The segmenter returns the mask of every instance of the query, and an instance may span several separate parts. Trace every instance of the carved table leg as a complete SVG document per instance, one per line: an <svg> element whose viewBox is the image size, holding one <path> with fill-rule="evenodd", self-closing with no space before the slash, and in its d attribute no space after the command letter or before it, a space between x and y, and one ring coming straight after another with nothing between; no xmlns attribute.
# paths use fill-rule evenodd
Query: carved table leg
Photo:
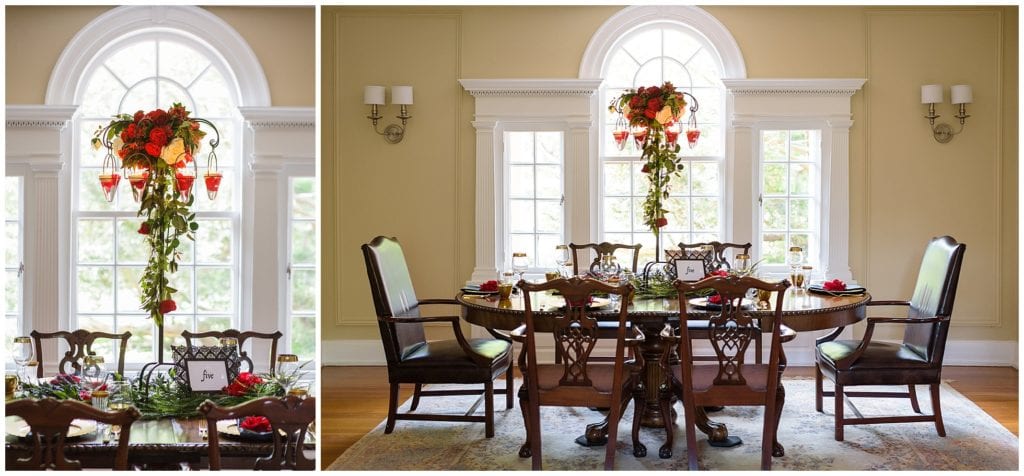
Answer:
<svg viewBox="0 0 1024 476"><path fill-rule="evenodd" d="M780 348L779 361L778 384L776 396L777 399L774 418L775 420L775 425L773 433L773 444L772 457L781 457L785 455L785 449L778 441L778 430L781 419L782 412L785 401L785 390L783 384L783 373L787 366L787 360L784 349L781 345Z"/></svg>

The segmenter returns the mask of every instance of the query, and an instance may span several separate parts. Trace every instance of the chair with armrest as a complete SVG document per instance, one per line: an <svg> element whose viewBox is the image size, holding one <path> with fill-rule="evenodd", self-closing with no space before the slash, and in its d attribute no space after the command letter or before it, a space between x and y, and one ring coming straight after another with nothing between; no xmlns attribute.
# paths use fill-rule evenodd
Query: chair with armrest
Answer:
<svg viewBox="0 0 1024 476"><path fill-rule="evenodd" d="M51 398L37 399L21 399L8 402L5 409L7 416L16 416L22 418L30 428L28 439L32 449L28 458L6 458L6 468L10 470L82 470L81 462L67 459L65 453L65 447L70 426L75 419L85 419L113 425L120 425L121 429L112 466L114 470L128 470L128 447L132 423L141 417L137 408L131 407L118 411L106 412L95 408L88 404L74 400L58 400Z"/></svg>
<svg viewBox="0 0 1024 476"><path fill-rule="evenodd" d="M248 366L248 372L255 372L255 365L252 359L244 349L244 344L251 339L262 339L269 340L271 344L268 367L270 372L274 372L276 364L278 343L283 334L279 331L268 333L252 331L241 331L234 329L229 329L222 331L208 331L195 333L185 330L181 333L188 347L194 347L194 339L213 338L219 339L232 338L237 341L238 352L240 360L246 362Z"/></svg>
<svg viewBox="0 0 1024 476"><path fill-rule="evenodd" d="M511 333L514 339L524 343L519 362L525 381L519 390L520 404L526 428L527 439L520 449L520 457L532 457L532 470L542 470L542 452L540 422L540 406L596 407L610 408L604 469L613 470L619 420L629 401L630 394L637 395L627 374L635 376L638 366L625 362L625 346L636 346L643 339L641 335L627 339L627 306L620 306L614 338L616 343L614 363L593 363L590 355L600 337L596 318L590 315L587 308L590 298L596 291L622 295L623 303L634 289L628 284L616 287L591 279L583 279L575 276L568 279L561 278L536 284L520 281L518 285L524 292L525 324ZM560 317L538 318L534 314L530 293L555 289L563 295L566 304ZM565 361L561 363L543 363L538 360L535 337L540 334L550 334ZM639 442L634 434L634 448L638 448Z"/></svg>
<svg viewBox="0 0 1024 476"><path fill-rule="evenodd" d="M783 340L782 311L785 292L789 285L788 281L767 283L753 277L713 276L694 283L675 281L680 301L680 322L687 322L686 292L709 288L722 296L722 308L710 318L706 337L715 351L714 363L695 364L692 343L694 339L687 326L680 326L678 336L669 338L671 344L678 346L679 366L671 365L667 352L663 354L662 363L672 380L671 388L684 405L689 470L698 470L695 419L696 408L701 407L732 406L765 406L762 433L761 470L770 470L776 429L781 411L779 381L785 360L781 345ZM777 293L776 305L772 315L768 364L748 363L747 352L750 344L762 331L751 311L740 304L751 288L767 290ZM666 418L667 442L663 448L672 449L672 432L670 419ZM665 398L662 407L663 414L670 414L669 400ZM790 339L796 335L786 329Z"/></svg>
<svg viewBox="0 0 1024 476"><path fill-rule="evenodd" d="M98 346L97 339L106 339L118 342L115 351L117 375L123 376L126 350L128 341L132 334L128 332L117 334L79 329L74 331L61 331L46 333L33 330L30 334L34 342L35 352L37 363L37 378L44 378L44 366L42 348L42 339L61 339L65 340L69 348L58 363L58 373L76 374L81 372L84 359L91 353L97 352L93 349Z"/></svg>
<svg viewBox="0 0 1024 476"><path fill-rule="evenodd" d="M207 419L207 432L209 440L209 470L221 470L221 464L219 438L217 427L217 420L231 419L235 420L250 416L262 416L268 418L273 436L273 449L270 455L256 460L254 470L315 470L315 459L307 459L304 453L304 445L308 427L316 418L316 399L312 397L304 398L293 395L282 397L263 397L230 407L221 407L208 399L196 409Z"/></svg>
<svg viewBox="0 0 1024 476"><path fill-rule="evenodd" d="M933 422L939 435L945 437L939 398L943 355L962 262L966 246L947 236L932 238L925 250L912 296L909 301L871 301L868 306L903 306L908 308L907 317L868 317L865 332L861 340L834 340L842 329L816 340L816 410L823 412L823 396L833 396L835 411L835 440L843 441L845 425L912 422ZM849 397L909 398L914 411L921 414L916 393L915 385L930 385L933 415L848 418L844 417L844 400ZM894 343L872 340L875 328L878 324L900 324L905 326L902 343ZM847 392L846 387L863 385L907 385L908 392ZM835 383L834 392L824 392L823 387L823 376Z"/></svg>
<svg viewBox="0 0 1024 476"><path fill-rule="evenodd" d="M493 437L494 393L493 380L504 374L506 378L505 394L507 408L512 408L514 383L512 364L511 340L501 339L465 339L461 329L459 316L420 316L420 308L426 305L459 305L454 299L418 299L413 288L403 251L397 239L380 236L362 246L380 331L387 361L390 386L389 410L385 433L392 433L396 420L427 420L485 422L485 437ZM410 412L416 409L421 396L434 396L484 394L485 415L431 415L407 413L397 414L399 385L403 383L416 385ZM423 323L442 322L451 324L455 339L426 341ZM449 390L422 390L423 384L483 384L483 389Z"/></svg>

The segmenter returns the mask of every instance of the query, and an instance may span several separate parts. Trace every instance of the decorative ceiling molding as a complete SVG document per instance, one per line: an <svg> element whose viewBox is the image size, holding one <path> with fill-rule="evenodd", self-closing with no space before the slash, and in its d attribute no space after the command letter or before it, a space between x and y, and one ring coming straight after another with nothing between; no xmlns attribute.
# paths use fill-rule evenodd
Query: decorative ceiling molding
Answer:
<svg viewBox="0 0 1024 476"><path fill-rule="evenodd" d="M598 89L604 80L598 79L460 79L459 81L465 90L475 97L505 97L570 96L591 97Z"/></svg>
<svg viewBox="0 0 1024 476"><path fill-rule="evenodd" d="M79 107L77 106L23 105L6 105L6 128L49 128L61 131L66 127Z"/></svg>
<svg viewBox="0 0 1024 476"><path fill-rule="evenodd" d="M861 89L867 79L854 78L850 79L722 79L723 83L731 94L736 95L781 96L826 96L849 97Z"/></svg>

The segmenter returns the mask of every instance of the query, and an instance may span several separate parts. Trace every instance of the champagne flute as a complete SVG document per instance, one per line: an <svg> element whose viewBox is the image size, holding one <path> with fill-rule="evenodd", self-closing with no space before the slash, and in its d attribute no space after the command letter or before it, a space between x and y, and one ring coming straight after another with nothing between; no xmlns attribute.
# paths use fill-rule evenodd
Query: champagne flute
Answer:
<svg viewBox="0 0 1024 476"><path fill-rule="evenodd" d="M25 373L25 367L34 357L31 338L27 336L19 336L14 338L14 348L12 349L13 359L17 366L17 373L19 380L27 380L28 376Z"/></svg>
<svg viewBox="0 0 1024 476"><path fill-rule="evenodd" d="M571 259L569 250L567 246L562 244L556 246L555 259L558 269L560 275L564 277L566 264L569 263Z"/></svg>

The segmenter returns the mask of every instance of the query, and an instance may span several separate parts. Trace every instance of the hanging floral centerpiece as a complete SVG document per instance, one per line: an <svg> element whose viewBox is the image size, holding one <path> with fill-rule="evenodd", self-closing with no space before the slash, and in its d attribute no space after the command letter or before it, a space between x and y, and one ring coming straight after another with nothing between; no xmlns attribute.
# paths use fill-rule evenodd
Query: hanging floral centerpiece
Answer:
<svg viewBox="0 0 1024 476"><path fill-rule="evenodd" d="M648 176L649 188L643 204L644 222L657 237L661 228L669 224L663 202L669 197L669 184L671 179L681 174L683 166L678 156L680 147L677 143L681 130L679 121L688 103L683 96L688 94L677 90L670 81L661 86L641 87L635 90L630 90L613 100L609 107L609 111L620 115L612 135L621 150L631 136L642 153L643 165L642 172ZM695 134L687 133L692 146L700 134L693 126ZM691 122L695 122L696 100L691 108Z"/></svg>
<svg viewBox="0 0 1024 476"><path fill-rule="evenodd" d="M107 150L100 179L107 201L113 201L120 178L119 169L128 176L134 199L140 204L138 216L144 218L137 232L145 236L150 250L148 263L140 280L142 301L141 306L159 326L163 326L163 315L177 309L173 294L178 291L169 285L168 275L177 271L181 254L178 250L182 239L194 240L198 226L191 208L195 199L192 190L196 177L197 167L194 157L198 152L206 133L200 129L200 123L208 124L217 133L216 127L204 119L190 118L190 113L178 102L169 109L118 115L106 126L101 126L96 132L91 144L98 150L104 146ZM208 191L211 173L219 186L220 173L216 169L216 156L213 151L219 142L219 137L210 141L211 148L206 176Z"/></svg>

